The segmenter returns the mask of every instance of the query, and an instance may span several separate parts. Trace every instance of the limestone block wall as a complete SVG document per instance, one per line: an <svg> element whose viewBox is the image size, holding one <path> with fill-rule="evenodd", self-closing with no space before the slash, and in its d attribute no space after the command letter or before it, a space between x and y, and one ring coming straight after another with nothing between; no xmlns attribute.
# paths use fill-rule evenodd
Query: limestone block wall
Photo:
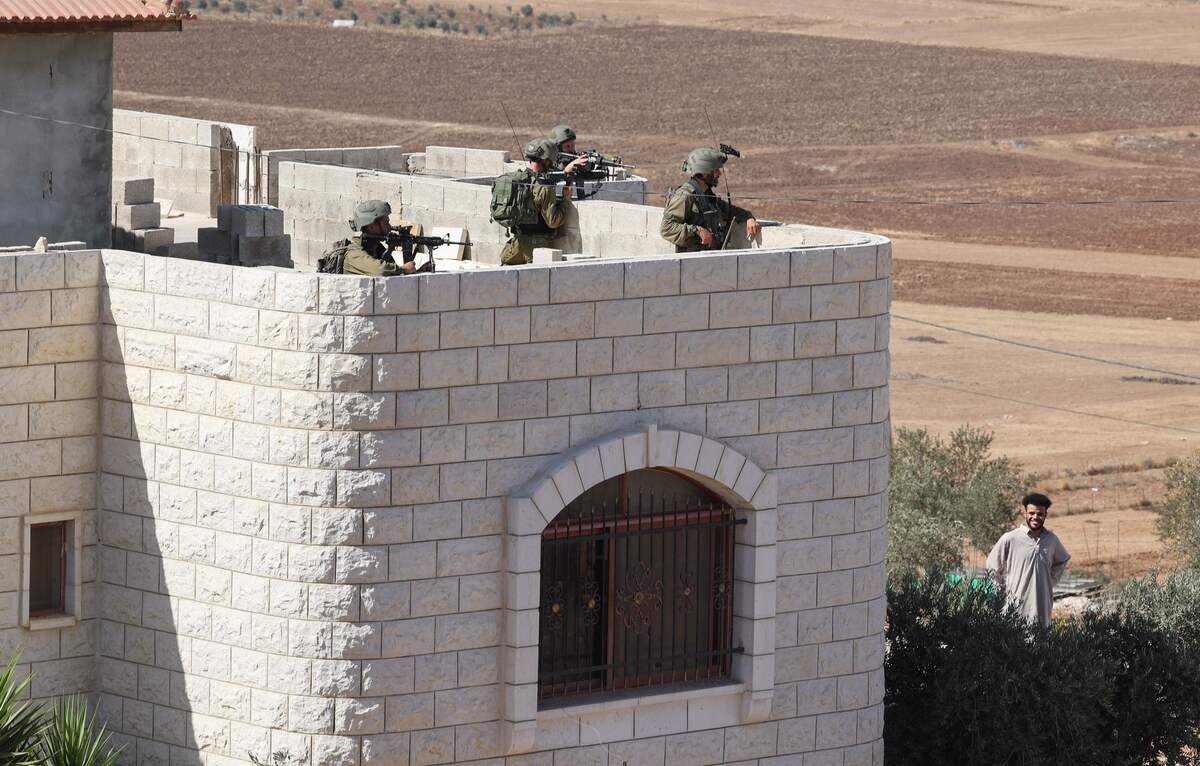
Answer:
<svg viewBox="0 0 1200 766"><path fill-rule="evenodd" d="M96 536L96 436L98 432L98 323L100 260L96 250L61 253L0 255L0 642L5 660L19 654L21 672L33 672L31 691L35 698L94 691L97 624L98 550ZM75 601L78 607L68 618L23 619L28 610L23 585L26 526L32 523L72 519L79 548Z"/></svg>
<svg viewBox="0 0 1200 766"><path fill-rule="evenodd" d="M248 203L257 202L259 172L257 168L255 127L120 109L113 109L112 178L116 181L131 178L154 177L156 198L172 199L175 209L215 217L217 205L222 201Z"/></svg>
<svg viewBox="0 0 1200 766"><path fill-rule="evenodd" d="M234 764L281 749L310 764L650 764L882 764L884 533L888 464L887 357L890 244L873 237L858 246L533 266L382 280L257 270L110 251L102 253L100 498L103 553L96 666L101 710L136 763ZM713 700L677 695L563 711L538 711L526 701L530 633L521 615L537 579L521 544L594 476L585 466L596 443L624 469L651 463L677 465L732 493L750 495L751 559L737 564L743 625L752 632L752 664Z"/></svg>

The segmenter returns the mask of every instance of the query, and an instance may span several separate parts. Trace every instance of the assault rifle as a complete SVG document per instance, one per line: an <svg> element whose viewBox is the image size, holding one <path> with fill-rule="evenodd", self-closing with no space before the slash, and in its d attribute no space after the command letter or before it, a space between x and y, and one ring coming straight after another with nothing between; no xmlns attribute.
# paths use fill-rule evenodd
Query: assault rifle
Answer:
<svg viewBox="0 0 1200 766"><path fill-rule="evenodd" d="M622 158L618 157L607 157L594 149L578 154L559 151L559 163L564 166L582 157L587 159L584 169L590 172L604 170L607 180L612 180L616 169L632 169L636 166L623 163Z"/></svg>
<svg viewBox="0 0 1200 766"><path fill-rule="evenodd" d="M606 157L594 149L580 154L559 152L559 161L564 167L579 158L586 158L586 162L569 172L561 170L543 172L539 177L542 184L555 185L562 183L568 186L574 185L577 189L576 200L583 200L595 195L599 190L598 184L590 193L585 190L585 182L597 182L597 184L614 179L616 169L630 169L636 166L624 164L619 157L615 158Z"/></svg>
<svg viewBox="0 0 1200 766"><path fill-rule="evenodd" d="M427 247L430 255L428 262L422 265L418 271L431 272L435 270L432 252L434 248L444 245L468 245L469 243L450 240L448 236L440 237L416 235L412 233L412 226L403 226L394 228L384 235L363 233L361 239L385 242L390 252L397 250L401 251L403 263L410 263L415 262L417 247Z"/></svg>

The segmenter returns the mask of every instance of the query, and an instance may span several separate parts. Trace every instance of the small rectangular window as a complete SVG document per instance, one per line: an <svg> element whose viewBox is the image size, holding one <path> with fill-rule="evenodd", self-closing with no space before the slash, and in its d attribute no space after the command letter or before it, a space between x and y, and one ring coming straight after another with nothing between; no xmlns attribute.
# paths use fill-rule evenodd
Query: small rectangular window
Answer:
<svg viewBox="0 0 1200 766"><path fill-rule="evenodd" d="M69 522L61 521L50 523L30 525L29 592L29 611L31 618L62 614L66 612L66 598Z"/></svg>

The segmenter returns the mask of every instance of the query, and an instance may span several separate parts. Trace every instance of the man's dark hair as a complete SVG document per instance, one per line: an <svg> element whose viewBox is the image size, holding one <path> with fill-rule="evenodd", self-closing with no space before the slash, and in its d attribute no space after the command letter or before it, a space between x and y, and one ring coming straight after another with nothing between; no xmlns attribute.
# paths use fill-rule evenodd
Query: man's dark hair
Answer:
<svg viewBox="0 0 1200 766"><path fill-rule="evenodd" d="M1021 503L1023 508L1032 505L1047 511L1052 505L1052 501L1045 494L1039 493L1030 493L1023 497Z"/></svg>

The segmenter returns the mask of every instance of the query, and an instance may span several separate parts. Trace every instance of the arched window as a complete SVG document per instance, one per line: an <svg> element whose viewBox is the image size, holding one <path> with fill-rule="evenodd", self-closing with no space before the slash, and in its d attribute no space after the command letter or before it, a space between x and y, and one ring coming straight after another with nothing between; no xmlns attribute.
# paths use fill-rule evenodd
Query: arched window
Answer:
<svg viewBox="0 0 1200 766"><path fill-rule="evenodd" d="M656 468L629 472L595 485L570 503L542 533L538 702L643 687L729 677L732 655L742 650L733 646L733 571L734 527L741 522L733 509L703 487L677 473Z"/></svg>

